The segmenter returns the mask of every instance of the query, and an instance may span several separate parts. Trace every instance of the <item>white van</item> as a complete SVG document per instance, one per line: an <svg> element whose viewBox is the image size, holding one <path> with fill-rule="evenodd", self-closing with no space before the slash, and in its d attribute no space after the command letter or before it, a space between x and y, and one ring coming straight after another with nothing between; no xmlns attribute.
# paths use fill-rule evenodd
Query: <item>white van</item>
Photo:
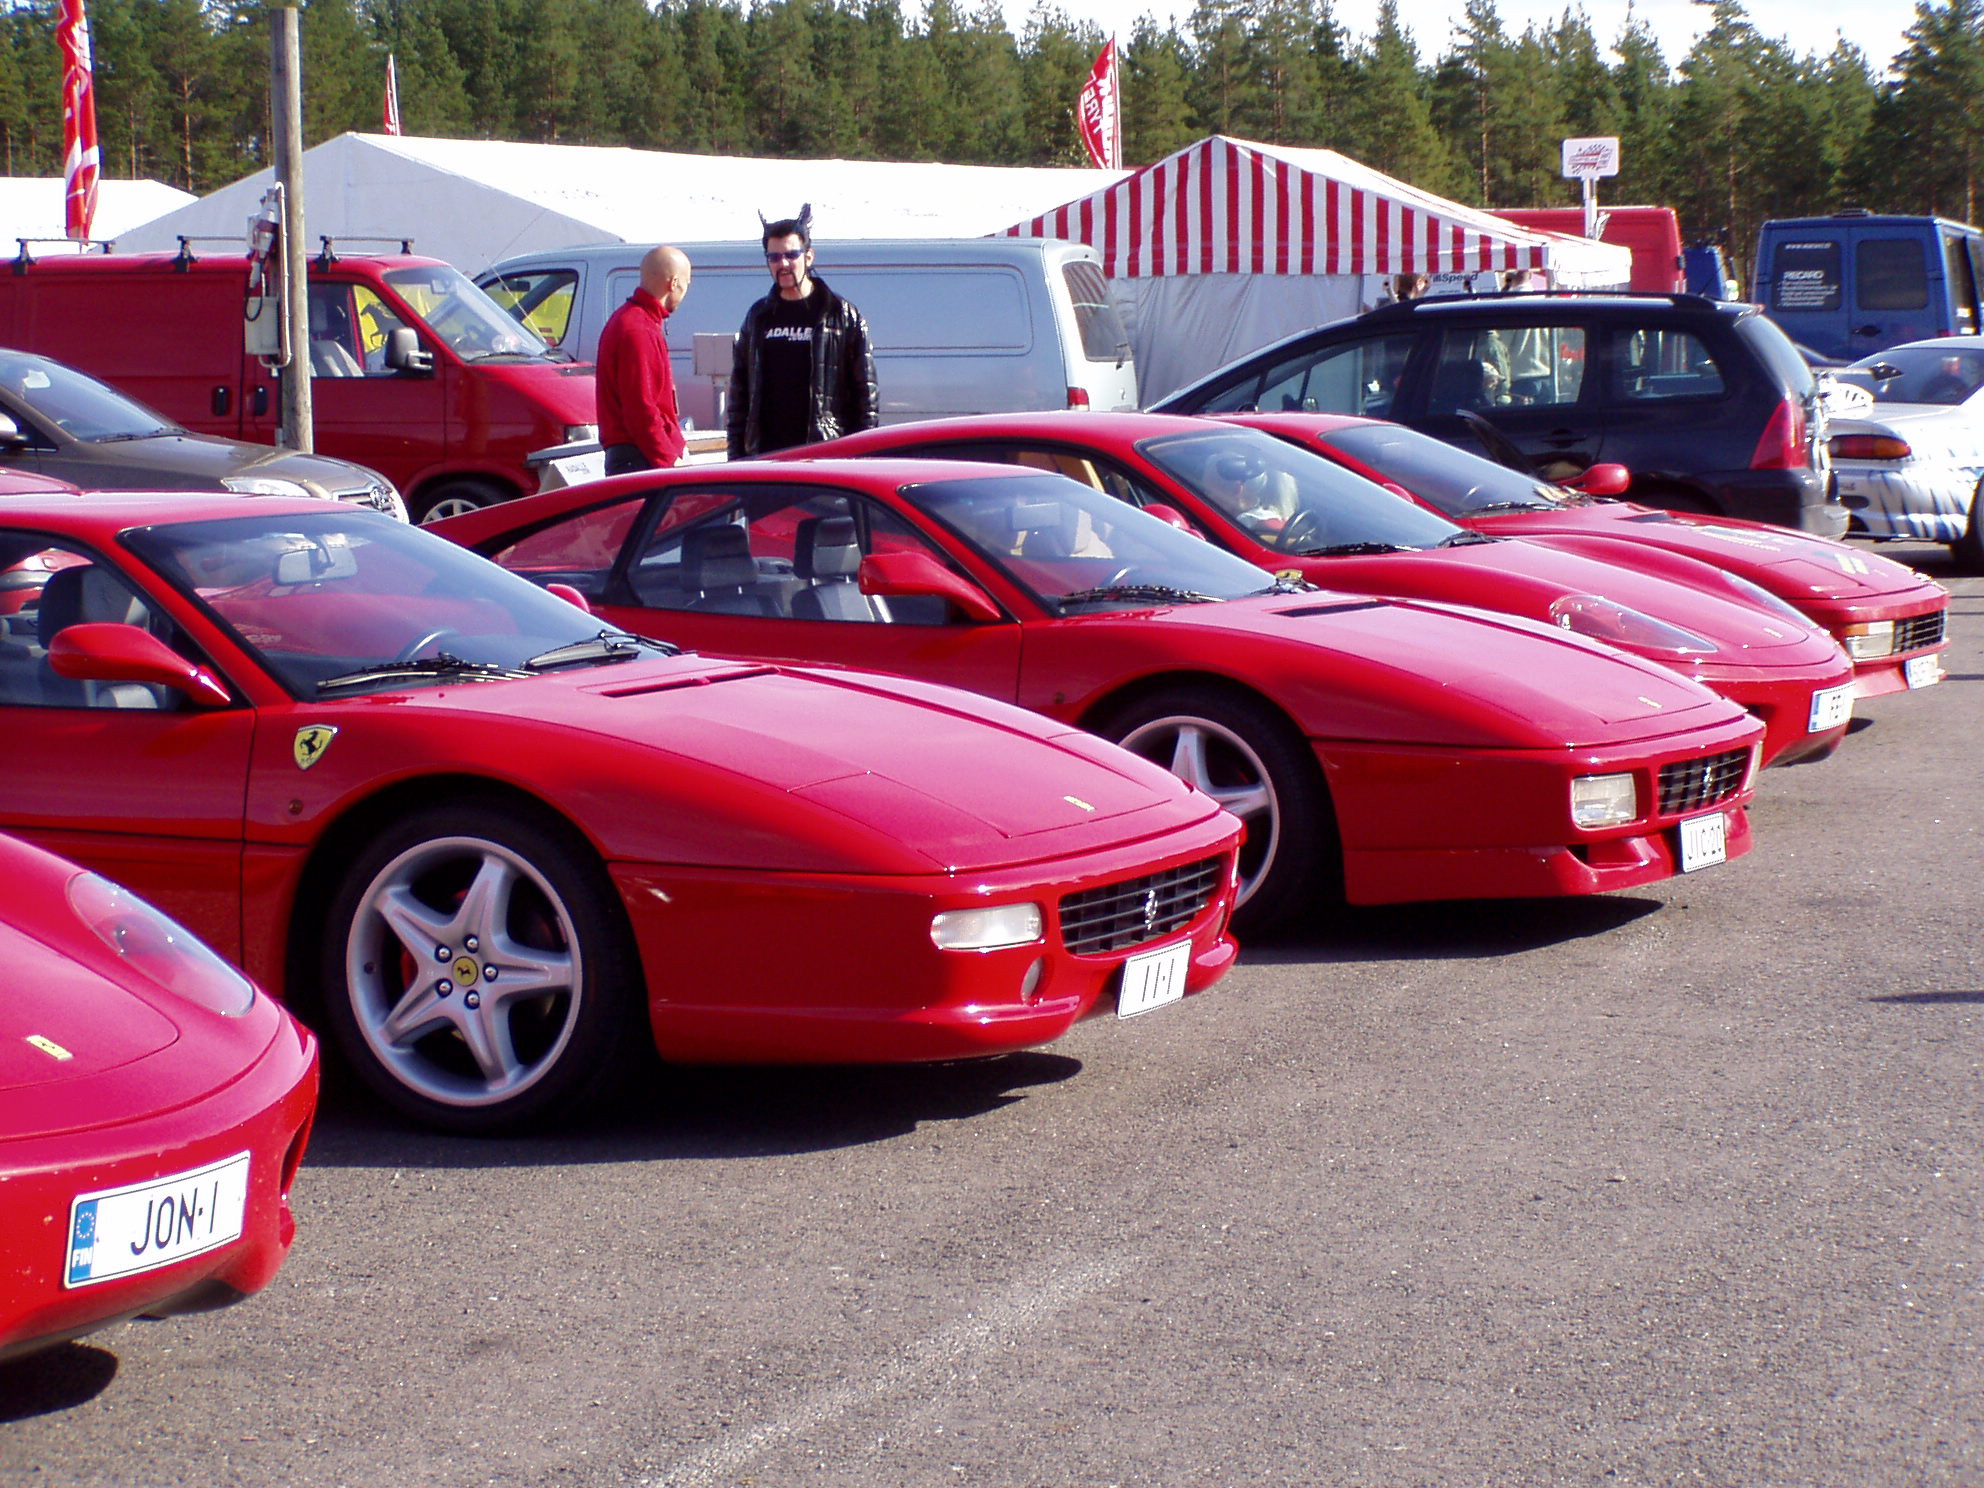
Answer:
<svg viewBox="0 0 1984 1488"><path fill-rule="evenodd" d="M998 238L816 241L814 272L867 316L875 354L883 424L959 414L1082 407L1126 411L1137 407L1136 375L1127 330L1110 302L1098 254L1088 245L1057 240ZM548 341L582 360L592 359L603 323L638 284L638 263L651 244L604 243L535 252L505 259L481 273L476 283ZM698 333L736 334L748 306L772 288L760 240L679 244L693 265L693 289L667 325L681 414L699 430L720 430L713 382L693 371L693 337Z"/></svg>

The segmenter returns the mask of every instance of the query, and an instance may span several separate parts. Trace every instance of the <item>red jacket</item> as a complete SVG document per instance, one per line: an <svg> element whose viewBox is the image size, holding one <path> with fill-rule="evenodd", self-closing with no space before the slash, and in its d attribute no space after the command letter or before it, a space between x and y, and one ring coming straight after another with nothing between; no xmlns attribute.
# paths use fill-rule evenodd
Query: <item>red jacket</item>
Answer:
<svg viewBox="0 0 1984 1488"><path fill-rule="evenodd" d="M657 466L675 465L685 449L664 328L667 313L658 298L639 287L603 326L596 353L597 418L601 445L634 444Z"/></svg>

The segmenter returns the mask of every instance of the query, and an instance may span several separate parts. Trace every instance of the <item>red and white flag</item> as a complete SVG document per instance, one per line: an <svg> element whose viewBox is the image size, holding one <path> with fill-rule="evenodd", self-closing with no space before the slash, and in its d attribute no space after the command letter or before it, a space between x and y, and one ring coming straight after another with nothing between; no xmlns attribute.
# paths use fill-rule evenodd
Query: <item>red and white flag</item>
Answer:
<svg viewBox="0 0 1984 1488"><path fill-rule="evenodd" d="M90 234L97 203L100 163L93 86L93 57L84 0L59 0L57 38L63 65L62 88L65 200L65 233L70 239L87 240Z"/></svg>
<svg viewBox="0 0 1984 1488"><path fill-rule="evenodd" d="M397 136L402 134L400 107L397 84L396 62L393 55L389 53L387 61L383 111L383 132L388 135Z"/></svg>
<svg viewBox="0 0 1984 1488"><path fill-rule="evenodd" d="M1101 168L1120 169L1122 160L1119 73L1115 39L1113 35L1098 56L1081 90L1077 113L1079 131L1092 163Z"/></svg>

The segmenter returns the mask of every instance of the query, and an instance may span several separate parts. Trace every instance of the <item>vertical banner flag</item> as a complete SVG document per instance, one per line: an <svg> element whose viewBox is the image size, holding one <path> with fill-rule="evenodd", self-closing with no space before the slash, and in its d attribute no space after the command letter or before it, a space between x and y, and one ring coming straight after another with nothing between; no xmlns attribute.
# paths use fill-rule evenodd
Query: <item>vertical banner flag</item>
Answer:
<svg viewBox="0 0 1984 1488"><path fill-rule="evenodd" d="M89 238L97 202L100 161L93 88L93 59L84 0L60 0L57 24L57 39L63 65L62 88L65 200L65 233L69 239L84 240Z"/></svg>
<svg viewBox="0 0 1984 1488"><path fill-rule="evenodd" d="M397 137L402 134L400 108L397 84L396 61L393 55L389 53L387 61L383 113L383 133Z"/></svg>
<svg viewBox="0 0 1984 1488"><path fill-rule="evenodd" d="M1098 56L1081 90L1077 114L1079 131L1092 163L1099 168L1120 169L1122 161L1119 76L1115 39L1113 35Z"/></svg>

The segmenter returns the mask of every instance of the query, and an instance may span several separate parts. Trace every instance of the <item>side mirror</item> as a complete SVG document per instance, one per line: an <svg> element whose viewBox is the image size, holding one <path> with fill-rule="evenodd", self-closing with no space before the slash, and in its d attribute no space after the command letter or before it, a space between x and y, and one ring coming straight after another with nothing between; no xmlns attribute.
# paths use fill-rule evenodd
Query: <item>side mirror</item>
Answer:
<svg viewBox="0 0 1984 1488"><path fill-rule="evenodd" d="M114 622L84 622L64 627L53 636L48 652L48 661L54 673L69 680L160 685L175 689L202 707L222 707L233 701L228 689L210 670L184 658L142 627Z"/></svg>
<svg viewBox="0 0 1984 1488"><path fill-rule="evenodd" d="M572 585L560 582L551 582L544 586L548 593L576 607L587 614L593 613L590 603L582 592Z"/></svg>
<svg viewBox="0 0 1984 1488"><path fill-rule="evenodd" d="M921 550L869 555L862 559L858 572L858 586L862 594L886 597L940 597L952 603L971 620L996 621L1003 617L997 605L971 582L951 571L930 554Z"/></svg>
<svg viewBox="0 0 1984 1488"><path fill-rule="evenodd" d="M417 330L402 325L388 332L385 353L386 366L396 371L430 376L434 370L433 353L422 348Z"/></svg>
<svg viewBox="0 0 1984 1488"><path fill-rule="evenodd" d="M30 442L28 436L23 432L15 419L4 412L0 412L0 448L10 449L20 447Z"/></svg>
<svg viewBox="0 0 1984 1488"><path fill-rule="evenodd" d="M1625 493L1630 488L1631 478L1629 468L1623 464L1611 463L1601 463L1590 466L1578 476L1558 482L1566 487L1592 496L1616 496Z"/></svg>

